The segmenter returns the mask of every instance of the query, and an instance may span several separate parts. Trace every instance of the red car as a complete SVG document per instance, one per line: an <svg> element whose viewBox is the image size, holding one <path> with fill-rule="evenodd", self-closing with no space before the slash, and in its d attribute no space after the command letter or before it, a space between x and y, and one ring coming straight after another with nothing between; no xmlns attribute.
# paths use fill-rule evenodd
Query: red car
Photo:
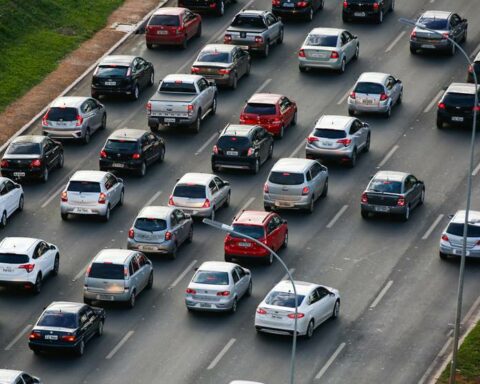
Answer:
<svg viewBox="0 0 480 384"><path fill-rule="evenodd" d="M282 138L286 127L296 124L297 118L297 107L296 103L285 96L277 94L263 93L256 93L247 102L240 116L240 124L260 125L278 138Z"/></svg>
<svg viewBox="0 0 480 384"><path fill-rule="evenodd" d="M202 21L201 16L192 12L186 8L174 7L166 7L158 10L152 15L147 24L145 32L147 49L151 49L155 45L179 45L186 49L188 40L194 37L198 37L201 35Z"/></svg>
<svg viewBox="0 0 480 384"><path fill-rule="evenodd" d="M241 233L254 238L260 241L276 252L281 248L287 247L288 239L288 228L287 221L275 213L262 211L242 211L238 217L235 217L232 225L234 230ZM232 234L228 234L225 239L224 243L225 261L230 262L233 258L238 259L261 259L267 264L272 264L273 260L273 255L264 248L250 240Z"/></svg>

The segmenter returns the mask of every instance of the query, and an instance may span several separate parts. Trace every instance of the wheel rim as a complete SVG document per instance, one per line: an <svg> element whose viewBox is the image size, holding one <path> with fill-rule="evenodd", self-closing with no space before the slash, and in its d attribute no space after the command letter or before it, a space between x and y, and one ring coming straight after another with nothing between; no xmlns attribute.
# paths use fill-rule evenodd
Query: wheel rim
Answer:
<svg viewBox="0 0 480 384"><path fill-rule="evenodd" d="M338 300L335 305L334 314L335 317L338 317L339 312L339 308L340 306Z"/></svg>
<svg viewBox="0 0 480 384"><path fill-rule="evenodd" d="M25 197L21 196L19 202L19 209L22 210L24 206L24 198Z"/></svg>
<svg viewBox="0 0 480 384"><path fill-rule="evenodd" d="M139 90L138 86L136 86L134 92L135 99L138 99L139 95Z"/></svg>
<svg viewBox="0 0 480 384"><path fill-rule="evenodd" d="M287 246L288 244L288 232L286 232L284 239L284 246Z"/></svg>
<svg viewBox="0 0 480 384"><path fill-rule="evenodd" d="M217 103L217 99L215 98L214 97L213 106L212 108L214 112L216 111Z"/></svg>
<svg viewBox="0 0 480 384"><path fill-rule="evenodd" d="M307 333L308 337L311 337L313 334L313 324L311 321L308 326Z"/></svg>
<svg viewBox="0 0 480 384"><path fill-rule="evenodd" d="M2 222L1 222L4 227L6 226L7 216L6 218L6 213L4 212L2 216Z"/></svg>
<svg viewBox="0 0 480 384"><path fill-rule="evenodd" d="M101 322L99 323L98 334L101 335L103 334L103 322Z"/></svg>
<svg viewBox="0 0 480 384"><path fill-rule="evenodd" d="M357 46L355 56L357 59L359 56L359 46Z"/></svg>
<svg viewBox="0 0 480 384"><path fill-rule="evenodd" d="M422 190L421 197L421 202L423 203L424 202L425 192L426 191Z"/></svg>
<svg viewBox="0 0 480 384"><path fill-rule="evenodd" d="M57 273L59 269L59 259L60 258L56 257L54 263L54 269L55 273Z"/></svg>

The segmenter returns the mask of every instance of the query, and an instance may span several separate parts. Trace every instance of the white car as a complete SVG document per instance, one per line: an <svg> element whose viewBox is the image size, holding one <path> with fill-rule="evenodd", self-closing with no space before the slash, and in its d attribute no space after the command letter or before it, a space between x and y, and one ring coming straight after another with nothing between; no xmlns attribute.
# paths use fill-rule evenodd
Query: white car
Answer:
<svg viewBox="0 0 480 384"><path fill-rule="evenodd" d="M42 383L40 379L32 376L22 371L6 369L0 369L0 383L3 384L40 384Z"/></svg>
<svg viewBox="0 0 480 384"><path fill-rule="evenodd" d="M58 247L40 239L21 237L6 237L0 243L0 285L6 286L11 285L21 286L27 289L33 289L33 293L40 293L42 282L49 274L58 275L60 258Z"/></svg>
<svg viewBox="0 0 480 384"><path fill-rule="evenodd" d="M0 224L1 227L5 227L7 223L7 219L14 213L18 210L19 211L23 211L24 201L24 194L22 186L5 177L0 177L0 211L1 215Z"/></svg>
<svg viewBox="0 0 480 384"><path fill-rule="evenodd" d="M338 317L340 308L340 298L339 291L333 288L317 284L299 281L294 281L297 292L297 303L298 307L297 322L297 334L312 338L315 328L328 319ZM268 294L264 300L258 305L255 317L255 326L256 330L266 332L280 334L293 334L294 329L295 309L295 296L293 293L292 283L287 280L283 280L276 285Z"/></svg>

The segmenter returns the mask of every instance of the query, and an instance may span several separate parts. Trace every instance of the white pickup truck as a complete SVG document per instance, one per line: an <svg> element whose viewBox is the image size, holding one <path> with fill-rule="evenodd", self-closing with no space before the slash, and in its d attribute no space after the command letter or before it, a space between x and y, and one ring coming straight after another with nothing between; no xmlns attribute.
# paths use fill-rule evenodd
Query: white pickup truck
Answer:
<svg viewBox="0 0 480 384"><path fill-rule="evenodd" d="M157 131L160 125L167 126L189 126L194 132L199 133L201 121L209 114L215 114L217 105L217 89L214 83L209 81L202 76L196 75L176 74L172 74L165 77L161 82L157 91L147 104L148 124L152 131Z"/></svg>

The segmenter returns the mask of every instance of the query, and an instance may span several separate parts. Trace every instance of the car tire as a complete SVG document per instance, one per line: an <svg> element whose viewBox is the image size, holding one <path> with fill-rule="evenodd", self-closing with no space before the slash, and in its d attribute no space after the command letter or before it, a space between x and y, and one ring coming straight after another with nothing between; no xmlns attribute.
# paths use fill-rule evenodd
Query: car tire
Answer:
<svg viewBox="0 0 480 384"><path fill-rule="evenodd" d="M193 236L194 234L193 223L190 228L188 236L186 240L187 243L192 243L193 241Z"/></svg>
<svg viewBox="0 0 480 384"><path fill-rule="evenodd" d="M196 38L200 38L202 34L202 24L200 23L197 29L197 31L195 35Z"/></svg>
<svg viewBox="0 0 480 384"><path fill-rule="evenodd" d="M387 120L388 119L391 117L391 112L392 108L390 105L388 109L384 114L384 116Z"/></svg>
<svg viewBox="0 0 480 384"><path fill-rule="evenodd" d="M348 111L348 115L351 116L355 116L355 112L354 110L349 108Z"/></svg>
<svg viewBox="0 0 480 384"><path fill-rule="evenodd" d="M349 164L348 164L350 168L354 168L356 166L357 158L357 152L356 148L354 148L352 154L352 155L349 161Z"/></svg>
<svg viewBox="0 0 480 384"><path fill-rule="evenodd" d="M102 216L102 221L107 222L109 221L110 217L110 205L108 205L107 208L105 215Z"/></svg>
<svg viewBox="0 0 480 384"><path fill-rule="evenodd" d="M81 340L78 346L75 351L75 354L80 357L83 356L85 347L85 344L83 340Z"/></svg>
<svg viewBox="0 0 480 384"><path fill-rule="evenodd" d="M232 262L232 257L225 254L224 257L225 262Z"/></svg>
<svg viewBox="0 0 480 384"><path fill-rule="evenodd" d="M463 34L462 38L461 42L464 43L467 41L467 31L465 28L464 35Z"/></svg>
<svg viewBox="0 0 480 384"><path fill-rule="evenodd" d="M403 88L400 92L400 93L396 102L397 106L398 105L402 104L403 100Z"/></svg>
<svg viewBox="0 0 480 384"><path fill-rule="evenodd" d="M122 189L121 193L120 198L117 204L118 204L119 208L121 206L123 206L124 202L124 189Z"/></svg>
<svg viewBox="0 0 480 384"><path fill-rule="evenodd" d="M314 12L313 7L311 7L307 15L306 16L307 21L309 22L313 21L314 16Z"/></svg>
<svg viewBox="0 0 480 384"><path fill-rule="evenodd" d="M20 212L23 211L24 205L24 195L22 194L19 199L17 210L18 211Z"/></svg>
<svg viewBox="0 0 480 384"><path fill-rule="evenodd" d="M328 192L329 185L328 178L327 178L325 182L324 187L320 196L321 198L325 198L327 196Z"/></svg>
<svg viewBox="0 0 480 384"><path fill-rule="evenodd" d="M395 7L395 0L392 0L389 10L391 12L393 12Z"/></svg>
<svg viewBox="0 0 480 384"><path fill-rule="evenodd" d="M157 132L159 131L159 124L155 124L157 125L150 125L150 129L151 131L156 133Z"/></svg>
<svg viewBox="0 0 480 384"><path fill-rule="evenodd" d="M94 300L89 299L84 297L83 300L84 303L90 306L92 305L93 301Z"/></svg>
<svg viewBox="0 0 480 384"><path fill-rule="evenodd" d="M282 241L282 246L280 247L284 249L288 247L288 231L286 231L283 242Z"/></svg>
<svg viewBox="0 0 480 384"><path fill-rule="evenodd" d="M276 136L278 139L282 139L284 137L284 133L285 129L284 125L282 125L279 132Z"/></svg>
<svg viewBox="0 0 480 384"><path fill-rule="evenodd" d="M305 334L305 338L307 339L311 339L313 336L315 328L314 324L314 320L312 318L309 323L307 327L307 330Z"/></svg>
<svg viewBox="0 0 480 384"><path fill-rule="evenodd" d="M59 169L63 168L64 164L64 153L62 150L59 155L59 157L57 161L56 167Z"/></svg>
<svg viewBox="0 0 480 384"><path fill-rule="evenodd" d="M230 310L231 315L232 314L236 313L238 305L238 301L236 297L235 297L233 301L232 306Z"/></svg>
<svg viewBox="0 0 480 384"><path fill-rule="evenodd" d="M7 215L6 211L4 211L1 218L0 222L0 226L3 228L5 228L7 224Z"/></svg>
<svg viewBox="0 0 480 384"><path fill-rule="evenodd" d="M185 35L183 40L181 44L181 47L184 51L187 48L188 44L188 39L187 35Z"/></svg>
<svg viewBox="0 0 480 384"><path fill-rule="evenodd" d="M210 108L210 113L212 116L216 114L217 104L217 96L215 96L213 100L211 110Z"/></svg>
<svg viewBox="0 0 480 384"><path fill-rule="evenodd" d="M263 55L265 58L269 56L269 42L268 39L265 45L265 47L263 51Z"/></svg>
<svg viewBox="0 0 480 384"><path fill-rule="evenodd" d="M153 49L153 44L149 43L146 43L147 50L148 49L150 50Z"/></svg>
<svg viewBox="0 0 480 384"><path fill-rule="evenodd" d="M237 90L238 82L238 77L236 73L235 74L234 72L233 77L231 85L231 89L235 90L236 88Z"/></svg>
<svg viewBox="0 0 480 384"><path fill-rule="evenodd" d="M255 161L254 165L251 170L252 173L256 175L256 173L257 175L260 169L260 160L257 158Z"/></svg>
<svg viewBox="0 0 480 384"><path fill-rule="evenodd" d="M97 329L96 336L101 337L103 335L104 321L102 321L104 320L100 321Z"/></svg>
<svg viewBox="0 0 480 384"><path fill-rule="evenodd" d="M371 135L369 134L368 134L364 149L364 152L367 153L369 152L370 148L371 139Z"/></svg>
<svg viewBox="0 0 480 384"><path fill-rule="evenodd" d="M341 64L341 65L338 71L339 74L343 74L345 72L346 64L346 60L347 59L343 58Z"/></svg>
<svg viewBox="0 0 480 384"><path fill-rule="evenodd" d="M314 196L312 195L309 205L306 209L307 213L312 214L314 212L314 208L315 200Z"/></svg>
<svg viewBox="0 0 480 384"><path fill-rule="evenodd" d="M264 262L265 265L269 265L269 266L273 264L273 259L274 257L272 253L269 254L269 255L265 257Z"/></svg>
<svg viewBox="0 0 480 384"><path fill-rule="evenodd" d="M264 205L264 210L267 212L271 212L272 210L271 206L267 205Z"/></svg>
<svg viewBox="0 0 480 384"><path fill-rule="evenodd" d="M417 53L417 49L415 48L411 45L410 46L410 53L414 55L418 54Z"/></svg>
<svg viewBox="0 0 480 384"><path fill-rule="evenodd" d="M211 166L212 172L219 172L220 168L219 167L215 165L216 164L212 162Z"/></svg>
<svg viewBox="0 0 480 384"><path fill-rule="evenodd" d="M269 148L267 158L267 160L272 158L273 154L273 143L272 143Z"/></svg>
<svg viewBox="0 0 480 384"><path fill-rule="evenodd" d="M295 126L297 123L298 111L295 111L294 115L290 124L290 126Z"/></svg>
<svg viewBox="0 0 480 384"><path fill-rule="evenodd" d="M405 212L401 215L401 220L405 222L409 220L411 211L410 205L407 205Z"/></svg>
<svg viewBox="0 0 480 384"><path fill-rule="evenodd" d="M251 61L249 61L247 67L245 74L245 76L249 76L251 71Z"/></svg>
<svg viewBox="0 0 480 384"><path fill-rule="evenodd" d="M169 254L169 256L170 260L175 260L177 256L178 247L176 243L175 243L173 248Z"/></svg>
<svg viewBox="0 0 480 384"><path fill-rule="evenodd" d="M337 299L334 306L332 313L331 318L334 319L338 318L340 311L340 300Z"/></svg>
<svg viewBox="0 0 480 384"><path fill-rule="evenodd" d="M59 272L59 267L60 257L58 253L55 255L54 264L51 274L54 276L57 276Z"/></svg>
<svg viewBox="0 0 480 384"><path fill-rule="evenodd" d="M87 128L84 136L82 140L82 143L86 145L90 142L91 137L91 133L89 128Z"/></svg>
<svg viewBox="0 0 480 384"><path fill-rule="evenodd" d="M160 150L159 156L157 160L157 162L162 163L164 161L165 155L165 148L163 145Z"/></svg>
<svg viewBox="0 0 480 384"><path fill-rule="evenodd" d="M422 205L423 205L425 197L425 190L423 187L421 194L418 204L419 206Z"/></svg>
<svg viewBox="0 0 480 384"><path fill-rule="evenodd" d="M61 216L62 220L66 221L67 219L68 221L69 215L68 213L67 213L61 213Z"/></svg>
<svg viewBox="0 0 480 384"><path fill-rule="evenodd" d="M356 51L355 50L355 55L353 57L354 60L358 60L359 56L359 44L357 44Z"/></svg>
<svg viewBox="0 0 480 384"><path fill-rule="evenodd" d="M139 96L139 88L138 84L135 84L134 88L132 89L131 98L133 100L138 100Z"/></svg>
<svg viewBox="0 0 480 384"><path fill-rule="evenodd" d="M131 309L134 308L136 301L136 292L134 289L131 294L129 299L126 304L127 304L127 307Z"/></svg>
<svg viewBox="0 0 480 384"><path fill-rule="evenodd" d="M444 123L442 119L438 118L436 120L436 125L438 129L443 129L444 125Z"/></svg>
<svg viewBox="0 0 480 384"><path fill-rule="evenodd" d="M280 31L280 32L279 36L277 40L277 44L281 44L283 43L284 35L284 31L283 27Z"/></svg>
<svg viewBox="0 0 480 384"><path fill-rule="evenodd" d="M448 255L440 251L439 254L440 259L445 260L446 260L448 259Z"/></svg>
<svg viewBox="0 0 480 384"><path fill-rule="evenodd" d="M140 168L138 172L138 176L140 177L144 177L146 174L147 170L147 166L145 161L143 161Z"/></svg>
<svg viewBox="0 0 480 384"><path fill-rule="evenodd" d="M225 201L223 205L224 208L228 208L230 204L231 194L231 192L229 192Z"/></svg>
<svg viewBox="0 0 480 384"><path fill-rule="evenodd" d="M361 210L361 216L362 218L367 220L368 219L370 218L369 212L365 211L366 210Z"/></svg>
<svg viewBox="0 0 480 384"><path fill-rule="evenodd" d="M380 10L379 15L378 13L377 21L376 19L377 24L382 24L383 22L384 15L383 10Z"/></svg>
<svg viewBox="0 0 480 384"><path fill-rule="evenodd" d="M154 77L154 72L152 69L150 76L148 86L153 86L155 82Z"/></svg>
<svg viewBox="0 0 480 384"><path fill-rule="evenodd" d="M252 295L253 287L252 279L250 279L249 285L246 292L245 291L245 296L248 297L250 297Z"/></svg>
<svg viewBox="0 0 480 384"><path fill-rule="evenodd" d="M41 179L42 184L43 183L47 183L49 178L49 171L47 166L45 166Z"/></svg>
<svg viewBox="0 0 480 384"><path fill-rule="evenodd" d="M324 0L321 0L319 5L318 10L320 10L324 8Z"/></svg>
<svg viewBox="0 0 480 384"><path fill-rule="evenodd" d="M199 110L198 113L197 119L195 121L192 125L191 128L194 133L197 134L200 132L201 120L201 110Z"/></svg>
<svg viewBox="0 0 480 384"><path fill-rule="evenodd" d="M213 222L215 219L215 207L212 207L212 211L210 217L209 217Z"/></svg>
<svg viewBox="0 0 480 384"><path fill-rule="evenodd" d="M33 292L34 294L38 294L41 292L42 284L42 274L40 273L38 273L36 278L35 283L33 287Z"/></svg>
<svg viewBox="0 0 480 384"><path fill-rule="evenodd" d="M450 49L448 53L449 53L450 56L454 56L456 52L456 48L455 44L452 44Z"/></svg>
<svg viewBox="0 0 480 384"><path fill-rule="evenodd" d="M153 272L151 272L149 276L148 282L146 286L147 291L148 290L152 289L153 285Z"/></svg>
<svg viewBox="0 0 480 384"><path fill-rule="evenodd" d="M344 14L342 12L342 21L345 23L351 22L351 19Z"/></svg>
<svg viewBox="0 0 480 384"><path fill-rule="evenodd" d="M41 354L41 350L36 348L32 348L32 350L34 354L35 355L37 356Z"/></svg>
<svg viewBox="0 0 480 384"><path fill-rule="evenodd" d="M223 16L225 12L225 2L222 0L217 3L217 10L216 15L219 17Z"/></svg>
<svg viewBox="0 0 480 384"><path fill-rule="evenodd" d="M307 72L308 68L304 66L299 65L299 70L302 74L303 73Z"/></svg>

